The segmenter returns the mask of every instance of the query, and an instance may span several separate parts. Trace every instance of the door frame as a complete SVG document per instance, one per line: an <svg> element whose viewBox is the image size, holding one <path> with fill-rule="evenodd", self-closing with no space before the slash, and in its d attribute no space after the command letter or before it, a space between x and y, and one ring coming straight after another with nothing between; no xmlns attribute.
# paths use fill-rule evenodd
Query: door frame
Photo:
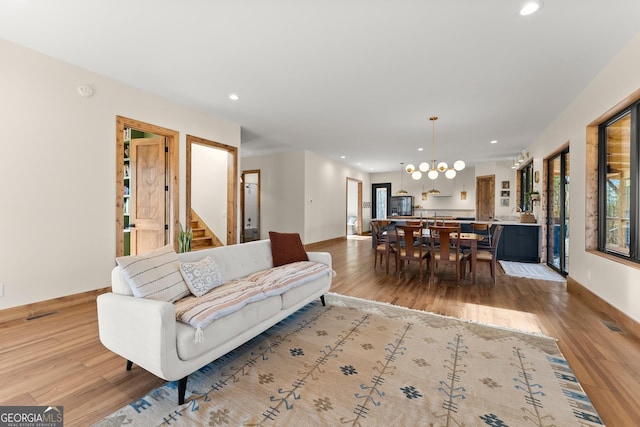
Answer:
<svg viewBox="0 0 640 427"><path fill-rule="evenodd" d="M242 170L241 176L242 188L240 192L241 225L240 229L241 235L241 243L245 243L245 226L246 222L245 215L245 174L258 174L257 193L257 200L258 222L258 239L262 238L261 237L261 172L260 169L254 169L252 170Z"/></svg>
<svg viewBox="0 0 640 427"><path fill-rule="evenodd" d="M492 220L495 216L495 175L485 175L483 176L476 176L476 187L475 191L476 195L476 220L480 221L485 220ZM491 215L487 218L481 218L479 214L483 211L480 208L482 201L480 195L484 194L480 189L485 183L488 185L489 189L488 193L490 193L491 197L490 203L487 204L492 207Z"/></svg>
<svg viewBox="0 0 640 427"><path fill-rule="evenodd" d="M362 222L363 215L362 214L363 185L362 180L354 178L346 177L346 190L345 211L347 211L345 214L345 218L347 218L348 211L349 195L349 185L351 181L357 183L357 235L362 235L363 231ZM345 235L348 235L348 226L345 222Z"/></svg>
<svg viewBox="0 0 640 427"><path fill-rule="evenodd" d="M559 197L559 237L559 268L553 264L553 256L549 253L552 248L549 240L554 238L553 220L550 212L553 208L553 201L550 200L552 193L549 188L553 185L552 172L549 164L556 159L560 159L560 174L563 181L570 176L570 157L569 158L569 173L567 176L567 156L570 156L570 149L569 143L566 143L556 152L550 155L544 159L544 170L543 183L545 190L545 198L543 208L543 214L545 218L543 222L545 226L544 235L546 244L544 254L547 266L564 276L569 274L568 266L566 264L566 254L568 249L567 236L570 218L570 211L568 219L566 210L567 198L571 196L566 194L566 185L560 185L558 197Z"/></svg>
<svg viewBox="0 0 640 427"><path fill-rule="evenodd" d="M386 209L386 217L389 217L391 212L390 202L392 194L391 193L391 183L372 183L371 186L371 209L372 207L371 219L381 219L377 217L376 188L385 188L387 192Z"/></svg>
<svg viewBox="0 0 640 427"><path fill-rule="evenodd" d="M191 218L191 160L192 152L191 148L192 144L198 144L207 146L227 152L227 198L226 202L227 222L227 226L226 245L232 245L237 243L238 230L237 225L237 220L238 216L237 212L238 176L238 148L188 134L186 136L186 224L190 224Z"/></svg>
<svg viewBox="0 0 640 427"><path fill-rule="evenodd" d="M166 180L168 193L166 199L168 234L171 239L170 243L177 252L177 239L179 215L178 170L178 150L179 132L159 126L120 116L116 116L116 167L115 171L116 181L115 203L116 215L115 227L116 235L116 257L124 255L124 187L123 183L124 171L124 129L129 128L165 137L167 146Z"/></svg>

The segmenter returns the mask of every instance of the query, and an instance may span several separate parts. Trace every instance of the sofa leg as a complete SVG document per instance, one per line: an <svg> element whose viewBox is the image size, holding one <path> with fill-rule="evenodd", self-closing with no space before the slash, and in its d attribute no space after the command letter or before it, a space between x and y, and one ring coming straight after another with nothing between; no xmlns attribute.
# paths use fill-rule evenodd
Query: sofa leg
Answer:
<svg viewBox="0 0 640 427"><path fill-rule="evenodd" d="M130 371L132 368L133 362L129 360L127 360L126 369L128 371Z"/></svg>
<svg viewBox="0 0 640 427"><path fill-rule="evenodd" d="M179 380L178 387L178 401L179 405L181 405L185 403L185 397L187 382L188 376L185 376L185 377Z"/></svg>
<svg viewBox="0 0 640 427"><path fill-rule="evenodd" d="M324 295L320 296L321 301L323 306L326 306Z"/></svg>

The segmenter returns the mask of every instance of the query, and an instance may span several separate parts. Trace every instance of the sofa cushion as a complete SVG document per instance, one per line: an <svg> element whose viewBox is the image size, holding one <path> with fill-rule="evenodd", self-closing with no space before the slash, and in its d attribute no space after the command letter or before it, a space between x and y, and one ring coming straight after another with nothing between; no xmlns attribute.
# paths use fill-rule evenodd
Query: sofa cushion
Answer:
<svg viewBox="0 0 640 427"><path fill-rule="evenodd" d="M210 256L217 264L223 276L225 282L244 277L251 273L267 269L273 267L270 240L266 239L264 240L256 241L239 244L222 246L200 250L193 252L179 253L178 256L181 262L190 262L197 261L206 256Z"/></svg>
<svg viewBox="0 0 640 427"><path fill-rule="evenodd" d="M279 313L281 309L280 295L258 302L248 304L237 311L214 321L202 329L203 339L199 342L194 342L194 330L192 326L181 322L176 322L176 342L178 355L181 360L189 360L223 345L244 333L251 330Z"/></svg>
<svg viewBox="0 0 640 427"><path fill-rule="evenodd" d="M208 256L199 261L180 263L180 270L185 281L192 294L199 297L205 294L212 289L216 287L221 286L224 282L223 276L215 262L211 257Z"/></svg>
<svg viewBox="0 0 640 427"><path fill-rule="evenodd" d="M174 302L190 294L189 290L180 272L178 257L170 244L163 247L138 256L127 256L115 258L135 297L145 298L169 302Z"/></svg>
<svg viewBox="0 0 640 427"><path fill-rule="evenodd" d="M308 300L309 296L313 294L324 290L324 293L329 290L330 282L325 275L299 286L295 287L288 290L284 293L280 295L282 299L282 309L284 310L294 306L305 300ZM328 270L327 275L333 274Z"/></svg>
<svg viewBox="0 0 640 427"><path fill-rule="evenodd" d="M273 262L273 266L275 267L290 263L301 261L308 261L308 256L302 244L299 233L281 233L270 231L269 235L271 243L271 247Z"/></svg>
<svg viewBox="0 0 640 427"><path fill-rule="evenodd" d="M332 270L325 264L316 262L306 261L300 261L287 264L251 274L244 279L248 281L259 283L264 294L268 296L279 295L293 288L300 286L326 274L330 274Z"/></svg>
<svg viewBox="0 0 640 427"><path fill-rule="evenodd" d="M326 264L307 261L303 261L285 265L254 273L244 278L228 282L221 286L213 289L201 297L188 296L175 303L177 320L189 324L197 329L194 340L199 343L203 338L201 329L216 320L236 311L253 302L260 301L272 296L281 294L293 288L312 281L325 274L331 274L331 270Z"/></svg>

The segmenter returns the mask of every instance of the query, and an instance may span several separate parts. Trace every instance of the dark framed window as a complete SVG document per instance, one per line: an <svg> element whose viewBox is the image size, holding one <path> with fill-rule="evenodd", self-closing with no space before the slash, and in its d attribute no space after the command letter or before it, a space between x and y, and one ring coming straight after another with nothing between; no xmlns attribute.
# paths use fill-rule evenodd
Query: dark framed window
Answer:
<svg viewBox="0 0 640 427"><path fill-rule="evenodd" d="M639 120L640 100L599 126L598 133L598 250L640 263L638 250L640 240L638 222L640 218L639 197L639 143L638 139L640 124Z"/></svg>
<svg viewBox="0 0 640 427"><path fill-rule="evenodd" d="M533 190L533 162L530 162L526 165L518 170L519 178L519 197L518 206L522 212L531 211L533 207L530 198L530 194Z"/></svg>

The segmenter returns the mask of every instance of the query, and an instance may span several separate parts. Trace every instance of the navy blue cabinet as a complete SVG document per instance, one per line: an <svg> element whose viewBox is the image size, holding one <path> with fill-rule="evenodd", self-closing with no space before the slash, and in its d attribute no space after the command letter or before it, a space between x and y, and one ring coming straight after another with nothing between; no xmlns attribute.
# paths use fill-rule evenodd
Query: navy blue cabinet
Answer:
<svg viewBox="0 0 640 427"><path fill-rule="evenodd" d="M540 263L540 238L539 240L540 227L531 225L505 225L503 229L498 248L497 255L499 260Z"/></svg>

